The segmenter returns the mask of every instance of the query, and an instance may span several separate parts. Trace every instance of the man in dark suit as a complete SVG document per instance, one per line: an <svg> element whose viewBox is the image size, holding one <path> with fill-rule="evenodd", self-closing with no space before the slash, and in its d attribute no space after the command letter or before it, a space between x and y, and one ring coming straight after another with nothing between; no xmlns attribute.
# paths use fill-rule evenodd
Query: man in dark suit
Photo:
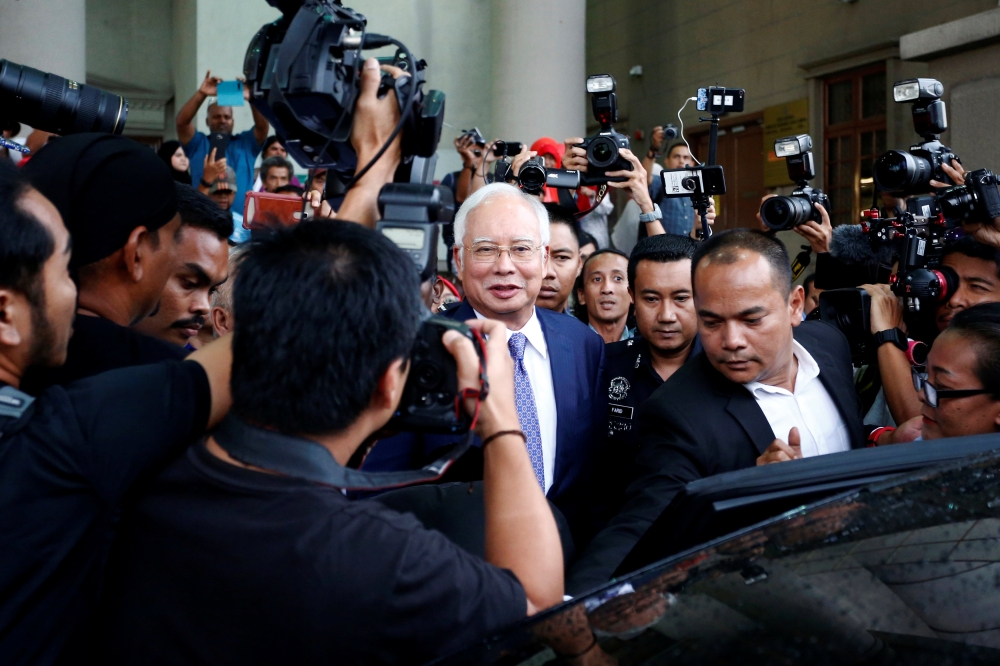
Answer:
<svg viewBox="0 0 1000 666"><path fill-rule="evenodd" d="M463 321L482 317L501 321L507 326L508 349L514 359L518 413L537 480L551 502L565 514L577 539L588 539L589 515L584 509L588 484L608 405L600 382L604 358L604 342L576 318L534 306L546 271L549 246L549 217L541 203L512 186L501 183L484 186L467 199L456 216L453 256L467 299L445 315ZM427 437L398 437L377 442L364 463L364 470L381 471L412 467L433 460L433 452L450 438ZM476 470L464 459L456 465L475 478ZM470 451L466 458L475 461L477 453Z"/></svg>
<svg viewBox="0 0 1000 666"><path fill-rule="evenodd" d="M636 460L637 476L629 488L621 510L591 543L570 572L567 592L577 594L606 582L645 531L687 483L705 477L758 465L912 439L914 434L863 426L859 400L854 389L849 346L841 332L824 322L801 322L804 294L801 286L792 288L789 257L781 243L759 232L740 229L719 234L699 246L692 262L692 280L703 352L681 368L644 403L638 416L640 450Z"/></svg>

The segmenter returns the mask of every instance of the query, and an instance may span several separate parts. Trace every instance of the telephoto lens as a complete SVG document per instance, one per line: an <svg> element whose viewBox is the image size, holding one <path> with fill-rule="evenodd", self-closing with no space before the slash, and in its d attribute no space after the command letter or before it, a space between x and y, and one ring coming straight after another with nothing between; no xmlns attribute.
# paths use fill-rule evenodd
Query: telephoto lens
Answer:
<svg viewBox="0 0 1000 666"><path fill-rule="evenodd" d="M805 197L785 196L776 196L766 200L762 205L760 211L761 219L768 228L776 231L789 230L812 219L815 211L811 201Z"/></svg>
<svg viewBox="0 0 1000 666"><path fill-rule="evenodd" d="M99 89L5 60L0 59L0 112L5 119L18 121L29 125L33 128L61 135L85 132L122 133L128 112L128 102L124 98Z"/></svg>
<svg viewBox="0 0 1000 666"><path fill-rule="evenodd" d="M873 172L873 178L880 191L893 193L908 192L925 192L931 190L929 182L932 178L932 166L929 160L905 151L895 150L890 150L874 161Z"/></svg>

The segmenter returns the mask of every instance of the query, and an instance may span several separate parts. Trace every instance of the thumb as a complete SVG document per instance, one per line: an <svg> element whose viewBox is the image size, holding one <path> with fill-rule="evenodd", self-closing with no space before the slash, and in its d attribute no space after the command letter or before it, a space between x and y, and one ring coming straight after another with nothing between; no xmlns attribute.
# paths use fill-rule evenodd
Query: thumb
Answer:
<svg viewBox="0 0 1000 666"><path fill-rule="evenodd" d="M381 79L381 71L377 59L373 57L365 60L361 74L360 81L360 98L369 98L372 102L376 98Z"/></svg>
<svg viewBox="0 0 1000 666"><path fill-rule="evenodd" d="M799 449L801 445L801 440L798 428L796 427L792 427L789 432L788 441L788 445L793 448Z"/></svg>

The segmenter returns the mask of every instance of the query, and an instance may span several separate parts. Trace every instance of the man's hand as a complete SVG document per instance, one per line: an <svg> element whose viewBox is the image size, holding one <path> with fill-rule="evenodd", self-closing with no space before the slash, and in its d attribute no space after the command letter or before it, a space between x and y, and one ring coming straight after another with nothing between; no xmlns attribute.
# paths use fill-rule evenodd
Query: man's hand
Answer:
<svg viewBox="0 0 1000 666"><path fill-rule="evenodd" d="M223 82L221 78L211 76L211 71L209 70L199 88L198 92L207 97L217 96L217 87L218 83Z"/></svg>
<svg viewBox="0 0 1000 666"><path fill-rule="evenodd" d="M951 164L946 163L942 163L941 168L950 179L957 185L963 184L967 173L961 164L955 160L951 160ZM933 187L940 189L953 186L933 179L928 182Z"/></svg>
<svg viewBox="0 0 1000 666"><path fill-rule="evenodd" d="M514 366L506 344L505 326L496 320L477 320L466 321L469 328L480 331L487 339L487 364L486 373L489 380L489 395L481 403L475 431L482 439L500 431L520 429L519 422L514 401ZM442 338L444 345L455 358L458 366L458 390L470 389L479 390L479 358L471 342L464 336L455 331L447 331ZM475 413L476 399L467 399L464 403L465 410L471 415Z"/></svg>
<svg viewBox="0 0 1000 666"><path fill-rule="evenodd" d="M587 172L587 164L586 150L576 145L583 142L582 138L576 137L564 139L565 151L562 162L562 168L569 170L576 170L582 172Z"/></svg>
<svg viewBox="0 0 1000 666"><path fill-rule="evenodd" d="M219 178L225 174L227 165L226 158L215 159L217 149L213 148L209 154L204 157L203 164L203 171L202 180L207 183L212 184Z"/></svg>
<svg viewBox="0 0 1000 666"><path fill-rule="evenodd" d="M632 164L633 168L631 171L621 170L606 173L608 177L625 177L629 179L622 182L608 182L608 187L627 190L630 196L639 206L642 213L649 213L654 210L652 202L648 192L647 179L647 172L637 157L630 150L622 148L619 154Z"/></svg>
<svg viewBox="0 0 1000 666"><path fill-rule="evenodd" d="M695 213L693 226L689 236L696 240L700 238L699 234L702 230L702 223L700 214L696 209ZM714 197L710 197L710 204L706 211L706 220L711 230L712 227L717 216L714 201Z"/></svg>
<svg viewBox="0 0 1000 666"><path fill-rule="evenodd" d="M522 144L521 150L517 155L513 156L511 163L511 171L512 175L517 176L520 170L529 159L537 156L537 151L529 151L526 145Z"/></svg>
<svg viewBox="0 0 1000 666"><path fill-rule="evenodd" d="M883 284L868 284L860 286L871 296L870 325L871 333L875 334L881 331L899 327L903 318L903 307L898 297L892 293L889 285Z"/></svg>
<svg viewBox="0 0 1000 666"><path fill-rule="evenodd" d="M650 151L659 151L662 146L662 142L664 137L664 130L662 126L657 126L652 129L650 140Z"/></svg>
<svg viewBox="0 0 1000 666"><path fill-rule="evenodd" d="M904 422L893 431L884 432L879 438L878 446L912 442L922 435L922 423L923 417L919 415L909 419Z"/></svg>
<svg viewBox="0 0 1000 666"><path fill-rule="evenodd" d="M472 136L467 135L463 137L457 137L454 141L455 148L462 160L463 167L468 168L472 167L477 169L481 156L475 154L475 150L483 151L474 141Z"/></svg>
<svg viewBox="0 0 1000 666"><path fill-rule="evenodd" d="M819 223L811 220L801 225L797 225L791 229L807 240L815 253L824 253L829 252L830 244L832 237L832 225L828 213L825 208L818 203L814 203L813 206L819 213L821 220Z"/></svg>
<svg viewBox="0 0 1000 666"><path fill-rule="evenodd" d="M398 123L401 116L395 90L390 90L381 100L377 95L381 79L381 71L389 72L395 78L410 75L398 68L387 65L380 67L376 58L367 58L362 69L359 95L356 103L351 136L351 143L357 153L359 171L371 161L386 142ZM376 174L373 180L380 180L378 187L386 183L382 179L386 173L393 174L401 158L401 132L369 171Z"/></svg>
<svg viewBox="0 0 1000 666"><path fill-rule="evenodd" d="M797 427L792 427L789 432L787 444L779 439L775 439L765 452L756 461L757 466L803 458L802 457L800 443L800 436Z"/></svg>
<svg viewBox="0 0 1000 666"><path fill-rule="evenodd" d="M327 201L323 199L323 193L318 190L311 190L303 194L303 198L307 200L309 204L313 209L313 218L317 219L321 218L330 219L336 218L336 214Z"/></svg>

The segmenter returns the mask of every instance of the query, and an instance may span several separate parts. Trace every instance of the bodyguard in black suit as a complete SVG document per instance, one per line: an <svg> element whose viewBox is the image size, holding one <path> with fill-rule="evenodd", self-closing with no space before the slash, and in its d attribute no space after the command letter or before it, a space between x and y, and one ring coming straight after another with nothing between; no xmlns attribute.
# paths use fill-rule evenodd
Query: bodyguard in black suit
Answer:
<svg viewBox="0 0 1000 666"><path fill-rule="evenodd" d="M606 582L645 531L687 483L701 478L762 464L868 445L870 429L863 425L860 402L854 389L848 342L838 330L822 322L800 322L804 295L801 287L791 288L790 262L782 244L756 231L736 230L719 234L700 246L693 260L693 283L703 352L680 369L643 404L638 417L640 449L636 462L637 477L628 490L621 510L587 548L569 574L567 592L575 595ZM894 443L893 432L882 431L872 445Z"/></svg>

